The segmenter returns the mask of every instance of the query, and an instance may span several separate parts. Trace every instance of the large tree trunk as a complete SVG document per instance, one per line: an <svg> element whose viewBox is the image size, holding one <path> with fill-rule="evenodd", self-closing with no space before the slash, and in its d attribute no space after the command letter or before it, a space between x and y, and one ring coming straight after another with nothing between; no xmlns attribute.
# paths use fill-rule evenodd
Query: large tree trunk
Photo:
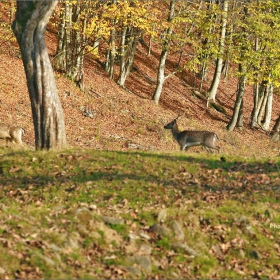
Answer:
<svg viewBox="0 0 280 280"><path fill-rule="evenodd" d="M15 34L20 47L27 80L27 84L31 103L35 133L35 144L37 149L63 148L66 144L65 126L62 107L58 95L52 68L45 43L45 31L49 18L58 1L52 1L46 0L44 1L17 1L17 9L15 19L12 26L14 34Z"/></svg>

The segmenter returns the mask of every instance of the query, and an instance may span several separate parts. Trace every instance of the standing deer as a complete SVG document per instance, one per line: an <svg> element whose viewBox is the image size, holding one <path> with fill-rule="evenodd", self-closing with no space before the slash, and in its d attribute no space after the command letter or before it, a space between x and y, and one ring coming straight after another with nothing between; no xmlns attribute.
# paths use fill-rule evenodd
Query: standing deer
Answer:
<svg viewBox="0 0 280 280"><path fill-rule="evenodd" d="M6 140L6 146L8 146L8 142L10 142L18 144L21 146L24 146L22 142L22 134L25 134L25 132L23 128L14 126L10 126L3 123L0 123L0 139L2 139Z"/></svg>
<svg viewBox="0 0 280 280"><path fill-rule="evenodd" d="M172 134L175 140L179 143L180 147L180 150L187 150L190 148L188 147L197 146L203 146L207 151L208 152L212 152L211 148L217 150L220 154L220 147L216 146L215 143L216 140L220 141L219 140L218 136L213 132L207 131L190 131L188 130L180 131L178 127L177 122L178 117L163 127L166 129L170 129L172 130Z"/></svg>

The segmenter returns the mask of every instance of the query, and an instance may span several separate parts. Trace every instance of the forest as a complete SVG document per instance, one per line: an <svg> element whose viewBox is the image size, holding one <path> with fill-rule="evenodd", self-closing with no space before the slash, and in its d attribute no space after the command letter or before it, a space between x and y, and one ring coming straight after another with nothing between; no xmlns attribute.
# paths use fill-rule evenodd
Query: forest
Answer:
<svg viewBox="0 0 280 280"><path fill-rule="evenodd" d="M161 51L156 69L156 85L151 97L155 104L159 104L164 83L174 75L192 75L196 77L192 85L200 99L204 99L207 109L211 106L223 114L226 110L218 102L218 89L221 79L236 77L236 99L231 117L227 124L228 131L243 127L243 111L244 103L253 102L250 123L251 127L255 127L270 132L272 139L279 140L279 129L280 123L279 112L275 122L271 124L274 95L278 96L279 78L279 1L205 1L201 0L193 1L105 1L66 1L59 4L50 22L52 28L57 34L57 48L52 62L55 69L63 73L84 92L88 90L84 82L84 72L85 56L97 60L115 83L121 87L126 88L126 81L133 67L134 59L139 44L147 46L147 58L155 47ZM29 90L35 123L36 148L49 148L49 146L65 146L64 123L62 117L52 120L53 116L44 116L37 110L41 106L53 107L53 115L62 116L62 112L58 105L56 94L42 105L34 103L37 89L32 87L32 83L38 83L37 87L42 89L41 96L48 92L48 87L41 85L38 76L34 81L29 80ZM28 46L32 45L32 36L29 43L24 39L28 33L37 32L39 37L33 43L35 53L34 64L37 68L36 59L47 59L44 45L40 46L42 29L34 29L36 25L47 20L39 17L33 19L33 24L22 25L22 18L38 12L50 18L50 12L55 8L56 2L49 6L18 3L16 18L13 24L13 30L21 47L23 61L31 59ZM245 99L244 92L246 87L253 88L253 101ZM215 69L209 85L205 84L205 79L208 75L209 68ZM166 63L170 55L178 60L167 70ZM40 72L45 73L52 72L51 67L41 66ZM38 125L40 119L49 124L43 128ZM56 135L47 140L48 135ZM12 1L11 10L15 8ZM31 78L33 72L32 71L28 74ZM53 101L57 106L50 105ZM21 44L21 40L26 42Z"/></svg>
<svg viewBox="0 0 280 280"><path fill-rule="evenodd" d="M280 279L280 199L279 120L280 110L279 87L279 1L201 0L150 0L8 1L0 1L0 139L0 188L0 279ZM175 121L179 130L201 131L217 141L212 154L199 145L181 152L176 141L177 131L169 132ZM12 131L20 134L22 142L13 143Z"/></svg>
<svg viewBox="0 0 280 280"><path fill-rule="evenodd" d="M193 72L201 79L197 85L199 90L203 89L203 82L209 67L215 64L215 72L210 87L206 89L207 105L215 100L220 79L230 75L237 77L238 89L233 117L228 125L228 130L232 130L237 126L242 128L242 103L249 101L243 100L244 89L247 84L254 86L254 108L252 112L251 126L261 126L266 131L270 124L273 99L273 90L278 88L279 81L279 27L279 2L273 1L175 1L111 1L79 2L75 5L67 3L61 10L59 28L57 55L57 67L62 67L65 71L67 76L77 82L81 84L83 73L83 57L86 52L90 52L98 57L100 55L98 47L102 46L105 55L104 62L104 69L114 79L114 67L117 62L120 68L116 83L123 87L133 64L133 60L139 41L145 42L144 38L148 37L148 55L152 51L153 43L160 46L161 52L157 73L157 83L152 99L158 104L164 81L173 75L184 70ZM178 60L171 72L165 74L165 63L169 54L177 54ZM279 119L273 131L279 131Z"/></svg>

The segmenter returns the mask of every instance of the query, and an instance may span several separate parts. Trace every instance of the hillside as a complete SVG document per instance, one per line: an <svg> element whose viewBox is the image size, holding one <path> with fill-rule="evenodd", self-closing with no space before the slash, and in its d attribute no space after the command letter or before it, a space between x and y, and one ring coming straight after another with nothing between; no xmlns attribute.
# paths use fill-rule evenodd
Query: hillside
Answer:
<svg viewBox="0 0 280 280"><path fill-rule="evenodd" d="M55 73L59 95L64 109L68 146L73 147L112 150L129 150L174 151L178 150L178 146L171 137L170 131L165 131L162 126L180 114L184 115L179 120L180 129L211 130L216 132L221 140L222 153L226 155L240 155L246 157L263 157L279 155L279 144L271 141L266 132L256 129L251 129L248 125L253 102L246 102L244 110L245 129L229 133L224 129L231 115L234 103L236 87L236 79L228 78L221 82L217 98L227 111L227 116L212 109L206 109L205 103L195 97L192 93L196 89L195 84L199 82L192 73L184 72L167 80L164 86L159 106L155 105L151 99L155 87L156 75L156 67L158 63L159 50L154 48L150 57L146 55L147 51L146 47L139 44L132 72L126 83L127 91L116 85L114 81L110 80L98 62L87 56L85 68L85 86L90 89L89 94L84 94L60 73ZM0 44L0 73L2 81L0 85L0 121L25 127L26 133L23 140L30 148L34 148L34 132L29 99L23 67L18 48L16 42L4 41ZM56 35L48 31L46 37L48 47L50 55L54 55L56 46ZM272 126L280 112L280 102L279 97L275 95ZM176 61L176 55L169 57L167 71L172 70L172 66ZM252 88L247 87L246 96L250 96L252 101ZM190 152L205 152L202 148L191 148ZM92 113L92 117L84 116L84 110ZM209 72L207 82L211 81L211 74ZM209 84L205 84L203 90L207 90ZM2 20L8 21L2 13ZM3 27L1 33L8 32ZM0 144L4 145L4 140Z"/></svg>

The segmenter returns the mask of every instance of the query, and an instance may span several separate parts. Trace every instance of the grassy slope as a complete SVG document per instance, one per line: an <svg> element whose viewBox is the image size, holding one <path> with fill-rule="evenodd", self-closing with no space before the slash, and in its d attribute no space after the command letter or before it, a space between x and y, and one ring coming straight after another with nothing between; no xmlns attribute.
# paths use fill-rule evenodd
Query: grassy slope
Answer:
<svg viewBox="0 0 280 280"><path fill-rule="evenodd" d="M279 171L280 161L249 161L234 159L224 162L216 156L205 157L196 155L192 157L180 154L161 153L81 150L69 150L58 153L15 151L1 149L0 220L0 267L4 270L0 277L21 278L140 278L233 278L264 277L275 278L280 276L279 258L280 252L280 229L271 228L272 224L280 225L279 205L280 191ZM161 209L166 209L168 215L162 224L171 229L174 220L178 221L183 228L186 244L200 254L196 257L191 257L183 250L176 250L171 247L176 238L173 232L168 236L162 236L150 231L150 227L157 222L157 216ZM142 271L142 276L129 273L128 267L132 266L129 256L137 255L142 244L148 244L152 250L150 257L152 264L152 272ZM124 219L124 223L116 225L103 225L102 216L106 216ZM138 238L135 245L129 238L132 234ZM141 232L150 236L150 240L139 237ZM113 239L105 237L111 235L113 230Z"/></svg>
<svg viewBox="0 0 280 280"><path fill-rule="evenodd" d="M0 46L0 121L20 124L28 132L23 140L31 149L22 150L0 149L0 278L86 278L140 278L139 274L129 274L127 267L132 266L127 256L136 255L142 242L151 246L152 273L143 271L142 277L159 278L202 278L279 277L279 229L270 228L270 224L280 225L279 210L279 144L271 141L266 133L248 127L251 105L248 101L245 105L245 129L228 133L224 129L229 117L211 109L206 111L204 103L192 96L193 76L186 73L171 78L165 84L160 106L155 106L150 100L155 84L156 67L159 50L154 49L151 57L146 57L146 46L139 46L134 68L126 86L136 94L131 94L120 88L105 75L99 64L88 57L86 67L86 86L91 89L91 95L84 95L70 82L56 72L57 84L64 110L68 143L73 149L57 153L33 152L34 134L31 114L23 68L16 45L9 41ZM181 128L214 130L220 136L224 162L216 155L206 155L201 148L194 148L187 154L174 153L179 147L172 139L169 131L164 131L163 125L179 113L185 113L188 117L181 117L179 123ZM149 230L156 221L158 212L163 208L167 209L167 217L164 224L170 228L175 219L184 227L185 243L201 254L194 258L182 251L171 248L175 233L167 237L159 236ZM230 78L221 83L218 95L219 102L225 106L229 116L232 112L236 82ZM124 218L125 223L120 225L103 225L102 215ZM48 46L52 55L55 49L55 35L47 33ZM94 119L82 116L83 107L95 111ZM279 113L279 98L275 97L273 121ZM168 62L168 69L172 70L177 58L173 56ZM135 247L129 237L132 232L137 238ZM152 238L148 240L139 237L142 231ZM246 96L252 96L248 88Z"/></svg>

